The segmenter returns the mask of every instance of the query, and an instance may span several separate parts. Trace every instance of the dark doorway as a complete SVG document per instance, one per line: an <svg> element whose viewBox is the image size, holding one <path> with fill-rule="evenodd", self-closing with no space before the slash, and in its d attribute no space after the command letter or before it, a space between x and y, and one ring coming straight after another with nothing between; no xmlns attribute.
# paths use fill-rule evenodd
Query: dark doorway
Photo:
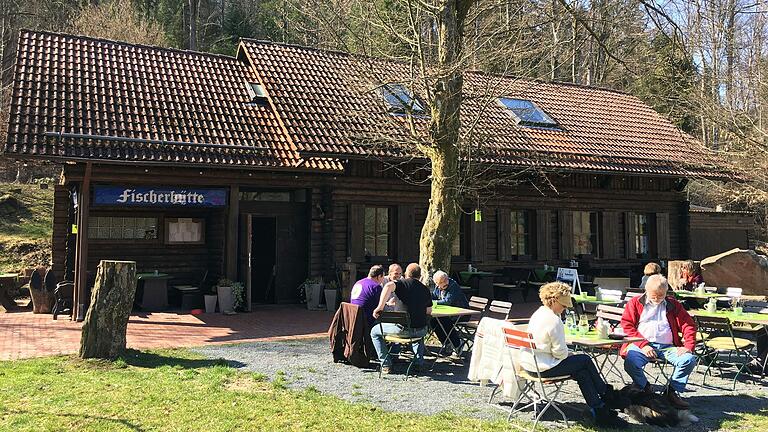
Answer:
<svg viewBox="0 0 768 432"><path fill-rule="evenodd" d="M275 289L276 247L277 234L276 217L252 217L251 228L251 297L253 303L275 303L276 296Z"/></svg>

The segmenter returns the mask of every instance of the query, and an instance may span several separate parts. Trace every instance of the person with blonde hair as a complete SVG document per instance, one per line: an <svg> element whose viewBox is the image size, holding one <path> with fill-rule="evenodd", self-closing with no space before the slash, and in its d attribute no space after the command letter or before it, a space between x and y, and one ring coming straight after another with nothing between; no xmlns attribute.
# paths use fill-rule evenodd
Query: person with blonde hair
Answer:
<svg viewBox="0 0 768 432"><path fill-rule="evenodd" d="M536 351L523 350L520 355L520 365L533 376L538 367L541 377L569 376L576 381L595 421L599 426L624 427L628 425L613 409L622 408L618 395L611 386L606 384L599 374L591 358L585 354L571 354L566 343L564 326L560 316L566 309L573 307L571 296L571 287L561 282L552 282L541 287L539 294L542 305L531 317L528 326L528 331L536 345Z"/></svg>
<svg viewBox="0 0 768 432"><path fill-rule="evenodd" d="M700 284L704 282L702 275L696 271L695 263L691 260L688 260L683 262L680 267L679 280L679 289L691 291L695 289Z"/></svg>
<svg viewBox="0 0 768 432"><path fill-rule="evenodd" d="M643 289L649 277L656 274L661 274L662 269L659 264L652 262L649 263L644 266L644 275L641 280L639 288Z"/></svg>

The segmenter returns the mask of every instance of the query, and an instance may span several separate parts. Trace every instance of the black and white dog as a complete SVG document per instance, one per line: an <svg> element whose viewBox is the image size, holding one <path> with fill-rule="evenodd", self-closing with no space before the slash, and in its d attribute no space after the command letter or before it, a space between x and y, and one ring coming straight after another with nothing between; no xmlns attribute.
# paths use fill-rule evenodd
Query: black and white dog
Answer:
<svg viewBox="0 0 768 432"><path fill-rule="evenodd" d="M647 393L635 387L628 385L618 392L619 396L625 403L624 412L638 422L664 427L689 426L693 423L697 423L700 420L688 410L679 410L672 406L665 396L657 393Z"/></svg>

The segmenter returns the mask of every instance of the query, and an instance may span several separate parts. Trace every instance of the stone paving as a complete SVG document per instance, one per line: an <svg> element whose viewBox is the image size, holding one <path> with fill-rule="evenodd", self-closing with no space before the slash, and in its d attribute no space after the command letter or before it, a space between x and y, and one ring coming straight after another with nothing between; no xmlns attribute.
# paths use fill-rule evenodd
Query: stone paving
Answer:
<svg viewBox="0 0 768 432"><path fill-rule="evenodd" d="M248 342L286 340L325 336L331 320L331 313L310 311L298 306L268 306L256 307L253 312L233 315L210 314L194 315L172 312L144 313L134 313L129 320L127 342L128 348L143 349L187 347ZM82 325L60 316L58 321L52 320L52 316L47 314L33 314L29 312L0 313L0 361L78 352Z"/></svg>

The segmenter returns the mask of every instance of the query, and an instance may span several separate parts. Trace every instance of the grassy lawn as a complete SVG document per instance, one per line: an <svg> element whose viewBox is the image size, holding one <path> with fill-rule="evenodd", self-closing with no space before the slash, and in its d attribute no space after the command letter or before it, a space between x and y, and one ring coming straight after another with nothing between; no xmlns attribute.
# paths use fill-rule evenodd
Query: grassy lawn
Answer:
<svg viewBox="0 0 768 432"><path fill-rule="evenodd" d="M86 361L64 356L0 363L0 431L41 431L66 430L125 431L137 430L180 431L194 430L205 431L271 430L371 431L392 430L423 431L478 431L511 430L510 425L502 421L490 422L451 415L426 416L391 413L369 405L352 404L331 396L323 395L313 389L300 392L287 389L280 377L269 383L262 375L237 371L222 361L208 360L183 350L167 350L146 352L131 351L125 357L114 362ZM732 419L723 424L723 430L765 430L768 424L764 413ZM592 430L581 425L568 430L577 431ZM450 401L445 401L446 410L450 407Z"/></svg>
<svg viewBox="0 0 768 432"><path fill-rule="evenodd" d="M0 183L0 271L9 271L16 270L20 267L26 267L48 263L47 259L50 255L50 242L52 230L53 196L53 185L49 185L49 189L41 190L37 184L16 184Z"/></svg>

